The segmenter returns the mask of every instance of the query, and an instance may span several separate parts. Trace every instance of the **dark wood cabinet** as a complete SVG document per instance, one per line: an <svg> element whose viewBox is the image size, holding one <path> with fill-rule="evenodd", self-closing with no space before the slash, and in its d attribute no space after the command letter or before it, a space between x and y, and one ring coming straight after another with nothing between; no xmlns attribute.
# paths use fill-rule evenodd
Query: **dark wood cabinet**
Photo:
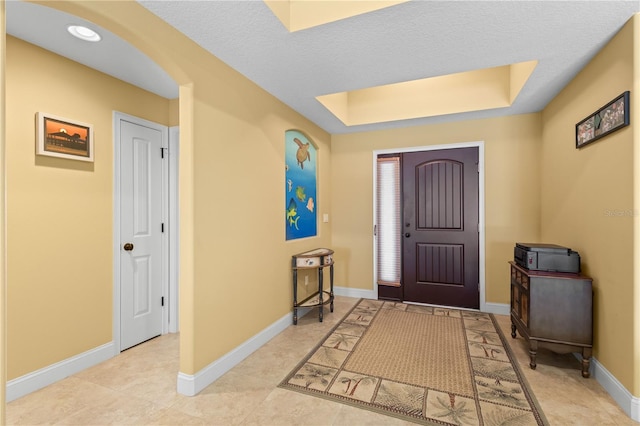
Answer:
<svg viewBox="0 0 640 426"><path fill-rule="evenodd" d="M514 262L509 262L511 275L511 334L514 339L517 331L529 342L530 364L531 369L536 369L536 355L539 347L544 347L558 353L582 352L582 377L589 377L589 369L593 343L592 332L593 328L592 311L592 279L580 274L534 271L521 267Z"/></svg>

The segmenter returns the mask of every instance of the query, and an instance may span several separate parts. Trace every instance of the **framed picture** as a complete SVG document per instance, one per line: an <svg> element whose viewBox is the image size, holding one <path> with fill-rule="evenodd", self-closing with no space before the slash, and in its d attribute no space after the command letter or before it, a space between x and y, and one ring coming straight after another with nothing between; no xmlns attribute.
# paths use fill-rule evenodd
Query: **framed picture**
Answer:
<svg viewBox="0 0 640 426"><path fill-rule="evenodd" d="M626 91L617 97L606 105L576 124L576 148L580 148L605 136L625 126L629 125L629 91Z"/></svg>
<svg viewBox="0 0 640 426"><path fill-rule="evenodd" d="M37 122L37 141L36 154L75 160L94 162L93 136L93 125L76 121L44 113L38 112L36 116Z"/></svg>

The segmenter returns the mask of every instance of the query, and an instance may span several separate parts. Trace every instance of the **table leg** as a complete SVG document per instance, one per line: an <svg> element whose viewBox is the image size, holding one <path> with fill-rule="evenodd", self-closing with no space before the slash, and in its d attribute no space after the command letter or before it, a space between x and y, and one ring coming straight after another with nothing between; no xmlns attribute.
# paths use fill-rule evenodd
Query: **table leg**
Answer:
<svg viewBox="0 0 640 426"><path fill-rule="evenodd" d="M293 325L297 325L298 318L297 313L297 272L298 272L296 268L295 267L295 263L293 263L293 309Z"/></svg>
<svg viewBox="0 0 640 426"><path fill-rule="evenodd" d="M319 322L323 322L323 268L319 268L318 271L318 285L319 295L318 293L319 299Z"/></svg>
<svg viewBox="0 0 640 426"><path fill-rule="evenodd" d="M333 283L334 271L333 264L331 264L330 267L330 311L334 313L334 300Z"/></svg>
<svg viewBox="0 0 640 426"><path fill-rule="evenodd" d="M516 338L516 325L512 323L511 326L511 336L512 338Z"/></svg>

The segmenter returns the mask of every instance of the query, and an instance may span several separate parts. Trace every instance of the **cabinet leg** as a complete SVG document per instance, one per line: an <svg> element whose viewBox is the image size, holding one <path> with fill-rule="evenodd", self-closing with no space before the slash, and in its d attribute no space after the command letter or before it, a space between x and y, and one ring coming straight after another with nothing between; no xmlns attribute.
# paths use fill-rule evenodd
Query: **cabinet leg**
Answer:
<svg viewBox="0 0 640 426"><path fill-rule="evenodd" d="M516 338L516 325L512 323L511 326L511 336L512 338Z"/></svg>
<svg viewBox="0 0 640 426"><path fill-rule="evenodd" d="M582 375L585 379L590 377L590 363L592 348L583 348L582 353Z"/></svg>
<svg viewBox="0 0 640 426"><path fill-rule="evenodd" d="M529 351L530 357L530 368L535 370L537 366L536 361L537 349L537 345L538 347L537 341L530 341L530 347Z"/></svg>

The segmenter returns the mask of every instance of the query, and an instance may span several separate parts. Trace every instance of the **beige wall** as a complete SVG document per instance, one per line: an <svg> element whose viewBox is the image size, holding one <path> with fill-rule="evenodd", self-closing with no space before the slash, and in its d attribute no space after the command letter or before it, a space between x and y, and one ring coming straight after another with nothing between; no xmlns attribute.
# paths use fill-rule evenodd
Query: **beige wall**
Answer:
<svg viewBox="0 0 640 426"><path fill-rule="evenodd" d="M169 124L169 101L165 99L9 36L7 40L6 93L7 114L6 118L7 156L10 160L6 168L7 190L7 206L8 378L12 379L112 341L113 281L112 247L113 243L113 111L119 111L163 124ZM95 163L90 163L35 155L35 113L41 111L94 125Z"/></svg>
<svg viewBox="0 0 640 426"><path fill-rule="evenodd" d="M317 209L321 212L331 210L330 172L331 156L328 135L234 72L225 69L217 71L206 87L199 85L195 91L195 106L194 134L199 135L193 148L194 204L194 281L195 285L194 312L195 371L199 370L275 322L292 309L292 290L291 255L316 247L331 246L330 224L318 223L319 237L285 242L284 131L291 128L302 130L317 145L318 185Z"/></svg>
<svg viewBox="0 0 640 426"><path fill-rule="evenodd" d="M331 246L331 223L319 223L318 237L285 243L284 131L296 128L306 133L318 146L318 207L320 212L331 212L331 152L329 135L230 68L135 2L99 2L71 1L46 4L82 17L114 32L144 52L171 74L180 86L179 116L180 134L180 325L180 372L193 375L290 312L292 308L292 298L290 260L292 254L317 247ZM140 22L145 22L144 29L136 30Z"/></svg>
<svg viewBox="0 0 640 426"><path fill-rule="evenodd" d="M640 198L637 194L640 187L640 126L635 125L632 127L633 135L633 159L634 163L633 170L633 183L634 189L633 193L634 219L634 243L632 261L634 265L633 279L633 330L632 334L633 344L633 354L632 365L635 366L633 373L633 387L630 392L637 397L640 393L640 354L640 305L640 267L635 266L640 264ZM640 78L638 78L640 71L640 56L637 52L636 40L640 39L640 27L639 16L637 13L633 18L633 31L634 49L633 47L634 69L633 86L631 90L631 105L639 105L638 101L640 98Z"/></svg>
<svg viewBox="0 0 640 426"><path fill-rule="evenodd" d="M636 396L639 382L629 370L638 356L629 324L633 324L633 271L630 260L622 261L633 249L631 220L624 217L604 217L605 209L626 209L633 201L633 166L633 139L628 128L577 152L572 146L574 123L631 85L632 42L627 29L543 113L344 135L329 135L214 58L134 2L55 2L55 7L82 16L118 34L153 58L181 84L179 107L172 101L147 115L138 112L130 93L114 101L111 86L96 85L91 70L68 69L69 63L23 43L10 39L7 66L7 155L9 332L9 359L25 358L10 366L9 379L111 340L111 210L112 184L111 145L97 145L95 165L89 167L48 159L35 160L33 115L40 110L96 123L96 140L111 140L111 117L102 116L107 107L173 125L179 122L181 131L180 196L181 228L181 356L180 371L192 375L291 311L290 255L321 245L336 249L336 285L359 289L372 289L372 178L373 150L480 141L485 142L486 301L509 303L508 262L515 242L551 239L581 251L587 271L596 278L596 352L599 360ZM331 213L330 224L319 223L319 237L286 243L284 239L284 131L293 127L306 132L318 146L319 213ZM57 86L64 72L70 72L75 83ZM70 91L79 103L60 102ZM145 30L130 30L143 21Z"/></svg>
<svg viewBox="0 0 640 426"><path fill-rule="evenodd" d="M377 150L484 141L485 160L486 302L509 303L509 271L507 262L513 258L513 248L516 241L537 241L539 237L539 187L536 183L539 178L539 150L541 138L541 121L539 113L490 119L413 127L392 130L338 135L332 135L332 182L333 244L339 264L336 268L336 283L341 286L359 289L373 289L373 151ZM535 184L525 186L527 181Z"/></svg>
<svg viewBox="0 0 640 426"><path fill-rule="evenodd" d="M6 330L6 275L5 258L6 254L5 239L5 225L6 221L5 208L5 131L0 131L0 424L5 424L6 415L5 415L6 385ZM5 72L6 55L5 14L5 3L0 0L0 129L6 129Z"/></svg>
<svg viewBox="0 0 640 426"><path fill-rule="evenodd" d="M637 365L634 338L634 309L638 308L634 303L634 222L639 214L634 209L635 190L633 185L634 169L638 167L634 162L634 131L637 103L631 102L631 126L618 131L578 150L575 147L575 124L626 90L633 90L634 79L638 79L638 69L634 69L634 56L638 56L634 47L634 29L638 21L636 16L543 111L543 141L541 153L541 236L543 240L569 246L580 253L583 271L594 279L594 354L598 361L628 389L636 395L640 394L639 384L633 373Z"/></svg>
<svg viewBox="0 0 640 426"><path fill-rule="evenodd" d="M169 126L179 126L179 98L169 100Z"/></svg>

